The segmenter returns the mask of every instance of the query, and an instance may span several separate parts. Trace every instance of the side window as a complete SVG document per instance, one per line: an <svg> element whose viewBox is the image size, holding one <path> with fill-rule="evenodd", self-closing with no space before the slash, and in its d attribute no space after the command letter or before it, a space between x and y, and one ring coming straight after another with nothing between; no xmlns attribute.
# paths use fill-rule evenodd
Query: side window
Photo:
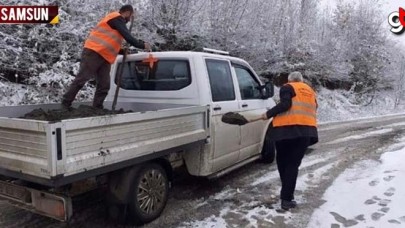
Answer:
<svg viewBox="0 0 405 228"><path fill-rule="evenodd" d="M219 101L226 101L235 100L235 95L233 82L230 67L228 61L214 60L206 60L207 69L209 75L212 98L214 102Z"/></svg>
<svg viewBox="0 0 405 228"><path fill-rule="evenodd" d="M261 99L261 95L259 90L258 87L260 86L259 82L255 79L254 75L247 69L241 66L235 65L234 65L239 85L241 96L243 100L256 99Z"/></svg>
<svg viewBox="0 0 405 228"><path fill-rule="evenodd" d="M191 77L189 63L187 60L159 60L154 65L152 69L150 67L147 63L140 61L126 62L121 80L121 88L128 90L170 91L179 90L186 87L191 84ZM116 72L119 73L123 63L120 63Z"/></svg>

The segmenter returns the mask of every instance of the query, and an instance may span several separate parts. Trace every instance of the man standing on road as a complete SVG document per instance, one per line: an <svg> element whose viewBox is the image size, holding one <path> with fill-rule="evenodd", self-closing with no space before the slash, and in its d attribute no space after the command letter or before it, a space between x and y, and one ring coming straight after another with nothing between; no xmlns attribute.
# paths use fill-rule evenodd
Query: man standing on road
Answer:
<svg viewBox="0 0 405 228"><path fill-rule="evenodd" d="M104 17L91 32L84 45L79 72L67 91L63 96L62 105L64 109L70 110L73 102L77 94L87 81L94 77L96 80L96 90L93 102L93 107L102 109L104 100L107 95L110 88L110 71L111 65L115 60L120 50L123 39L133 46L144 49L149 51L151 49L150 44L136 39L131 35L126 25L134 15L134 8L130 5L125 5L117 12L113 12Z"/></svg>
<svg viewBox="0 0 405 228"><path fill-rule="evenodd" d="M288 77L288 83L284 85L280 88L280 103L262 115L263 120L273 117L273 128L270 133L276 147L277 155L276 159L282 185L280 194L281 202L281 209L288 210L291 208L295 208L297 204L294 200L294 194L299 167L306 150L309 146L318 142L316 111L317 107L316 98L316 94L312 88L303 82L303 78L301 72L291 72Z"/></svg>

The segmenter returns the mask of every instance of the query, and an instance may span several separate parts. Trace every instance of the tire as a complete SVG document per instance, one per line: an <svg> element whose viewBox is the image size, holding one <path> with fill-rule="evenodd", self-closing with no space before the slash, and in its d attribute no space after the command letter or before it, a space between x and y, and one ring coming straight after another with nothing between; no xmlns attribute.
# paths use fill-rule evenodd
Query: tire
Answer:
<svg viewBox="0 0 405 228"><path fill-rule="evenodd" d="M121 224L125 224L126 222L126 215L127 217L126 209L126 205L118 204L110 204L109 206L108 204L107 210L108 216L111 221L115 223Z"/></svg>
<svg viewBox="0 0 405 228"><path fill-rule="evenodd" d="M160 216L166 205L168 197L169 187L169 181L165 170L159 165L155 163L149 163L143 165L133 178L133 180L130 191L129 211L130 221L136 225L142 225L151 222Z"/></svg>
<svg viewBox="0 0 405 228"><path fill-rule="evenodd" d="M262 150L261 155L261 161L264 163L269 164L273 163L273 162L275 158L275 147L274 142L271 141L269 135L269 133L270 127L266 134Z"/></svg>

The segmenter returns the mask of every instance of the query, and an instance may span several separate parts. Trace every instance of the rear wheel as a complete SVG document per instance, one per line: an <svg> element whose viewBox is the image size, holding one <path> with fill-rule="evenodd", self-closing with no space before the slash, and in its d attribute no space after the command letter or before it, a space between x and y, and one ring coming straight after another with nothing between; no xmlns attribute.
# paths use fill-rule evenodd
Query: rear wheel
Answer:
<svg viewBox="0 0 405 228"><path fill-rule="evenodd" d="M164 169L159 165L154 163L150 163L142 166L133 179L132 186L130 194L130 200L129 204L130 214L132 220L135 224L140 225L150 222L159 217L166 205L167 199L168 199L169 183L167 175Z"/></svg>

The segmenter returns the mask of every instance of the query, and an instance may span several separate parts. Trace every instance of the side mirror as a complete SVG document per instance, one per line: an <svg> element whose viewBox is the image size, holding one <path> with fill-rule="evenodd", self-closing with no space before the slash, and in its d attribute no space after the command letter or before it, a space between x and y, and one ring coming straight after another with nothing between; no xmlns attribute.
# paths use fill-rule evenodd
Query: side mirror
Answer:
<svg viewBox="0 0 405 228"><path fill-rule="evenodd" d="M261 91L262 99L266 99L270 98L274 96L274 87L272 83L270 82L266 82L264 86L263 85Z"/></svg>

